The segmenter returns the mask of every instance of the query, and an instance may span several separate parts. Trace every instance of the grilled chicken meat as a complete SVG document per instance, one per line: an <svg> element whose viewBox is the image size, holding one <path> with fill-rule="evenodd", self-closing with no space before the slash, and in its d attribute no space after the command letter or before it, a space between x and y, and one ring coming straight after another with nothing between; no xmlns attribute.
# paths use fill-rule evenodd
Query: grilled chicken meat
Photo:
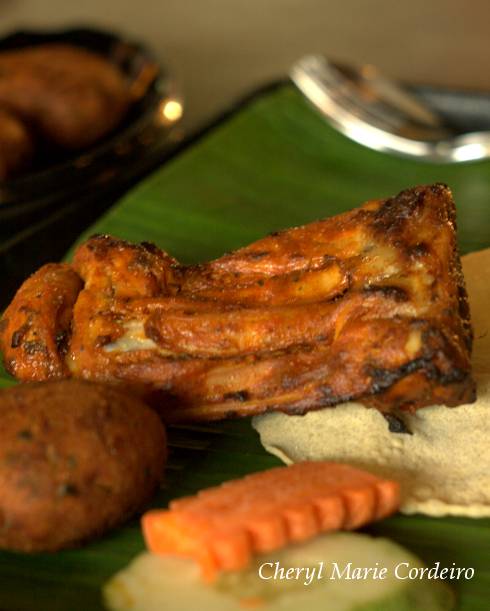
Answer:
<svg viewBox="0 0 490 611"><path fill-rule="evenodd" d="M370 201L350 212L272 235L210 263L185 267L151 244L133 245L106 235L93 237L78 248L72 265L44 266L24 284L3 316L1 339L7 370L22 380L37 380L68 375L104 381L124 381L143 391L159 405L164 420L178 422L250 415L276 409L296 414L354 399L387 413L397 410L412 410L433 404L457 405L474 401L475 387L469 370L472 335L467 300L456 243L455 209L450 191L444 184L409 189L390 199Z"/></svg>

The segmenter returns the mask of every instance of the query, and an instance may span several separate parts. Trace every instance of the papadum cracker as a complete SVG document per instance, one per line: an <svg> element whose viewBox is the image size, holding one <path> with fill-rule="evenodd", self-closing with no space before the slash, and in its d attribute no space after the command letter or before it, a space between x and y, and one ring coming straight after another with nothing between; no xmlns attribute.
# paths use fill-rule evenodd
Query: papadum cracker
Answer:
<svg viewBox="0 0 490 611"><path fill-rule="evenodd" d="M435 406L422 409L413 414L403 414L402 418L411 434L390 432L385 418L376 410L354 403L349 403L308 413L304 416L288 416L278 412L254 418L253 425L260 435L262 443L267 450L287 463L309 460L328 460L348 463L384 477L400 481L402 494L401 511L406 514L421 513L433 516L460 515L475 517L490 516L490 447L487 428L490 415L490 248L461 258L470 302L471 314L475 336L472 361L474 377L477 383L477 403L453 408Z"/></svg>

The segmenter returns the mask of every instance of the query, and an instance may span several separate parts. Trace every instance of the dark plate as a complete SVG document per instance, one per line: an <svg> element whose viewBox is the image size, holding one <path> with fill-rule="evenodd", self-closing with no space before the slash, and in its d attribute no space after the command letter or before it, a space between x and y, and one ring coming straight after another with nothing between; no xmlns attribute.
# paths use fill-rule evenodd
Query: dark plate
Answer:
<svg viewBox="0 0 490 611"><path fill-rule="evenodd" d="M139 90L140 94L123 122L113 132L93 146L77 153L61 153L57 151L43 151L29 172L9 181L0 182L0 239L40 220L53 211L92 189L103 189L112 184L123 182L131 175L136 175L145 162L167 143L173 125L164 119L161 110L166 100L175 94L167 74L156 62L149 51L141 45L124 39L112 33L88 28L78 28L61 31L19 31L0 41L0 51L46 43L59 42L84 47L100 54L119 66L128 79L132 87Z"/></svg>

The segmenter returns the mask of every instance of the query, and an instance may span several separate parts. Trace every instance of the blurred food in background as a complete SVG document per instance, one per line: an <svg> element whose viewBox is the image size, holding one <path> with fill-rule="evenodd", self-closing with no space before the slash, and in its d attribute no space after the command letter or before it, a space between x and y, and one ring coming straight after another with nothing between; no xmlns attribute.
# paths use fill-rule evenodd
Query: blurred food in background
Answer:
<svg viewBox="0 0 490 611"><path fill-rule="evenodd" d="M14 157L6 146L1 152L11 158L2 164L3 178L26 169L29 156L26 152L28 148L32 151L31 142L34 143L34 152L42 153L43 147L58 147L62 149L75 150L90 146L117 126L126 113L131 103L129 84L119 68L102 57L86 49L64 44L46 44L0 53L0 108L7 118L2 122L0 129L13 131L12 124L16 121L17 143L17 153Z"/></svg>
<svg viewBox="0 0 490 611"><path fill-rule="evenodd" d="M183 115L183 105L172 80L146 47L112 32L91 28L72 28L60 30L20 30L0 39L0 239L11 241L24 230L34 231L38 224L49 224L51 216L59 214L72 206L94 212L82 222L89 224L137 179L161 163L164 157L180 137L180 131L173 129Z"/></svg>
<svg viewBox="0 0 490 611"><path fill-rule="evenodd" d="M24 167L31 161L33 149L33 143L27 126L17 117L6 109L0 107L0 179L4 179Z"/></svg>

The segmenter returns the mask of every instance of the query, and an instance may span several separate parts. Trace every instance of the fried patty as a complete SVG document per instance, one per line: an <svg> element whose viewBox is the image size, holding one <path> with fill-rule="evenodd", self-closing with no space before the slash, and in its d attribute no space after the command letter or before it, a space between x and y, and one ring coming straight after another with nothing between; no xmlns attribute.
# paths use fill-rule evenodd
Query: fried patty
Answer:
<svg viewBox="0 0 490 611"><path fill-rule="evenodd" d="M98 536L113 527L122 523L149 501L162 477L166 456L166 438L164 429L157 415L139 399L113 387L79 380L62 380L16 386L0 392L0 548L22 551L51 551L72 546Z"/></svg>

